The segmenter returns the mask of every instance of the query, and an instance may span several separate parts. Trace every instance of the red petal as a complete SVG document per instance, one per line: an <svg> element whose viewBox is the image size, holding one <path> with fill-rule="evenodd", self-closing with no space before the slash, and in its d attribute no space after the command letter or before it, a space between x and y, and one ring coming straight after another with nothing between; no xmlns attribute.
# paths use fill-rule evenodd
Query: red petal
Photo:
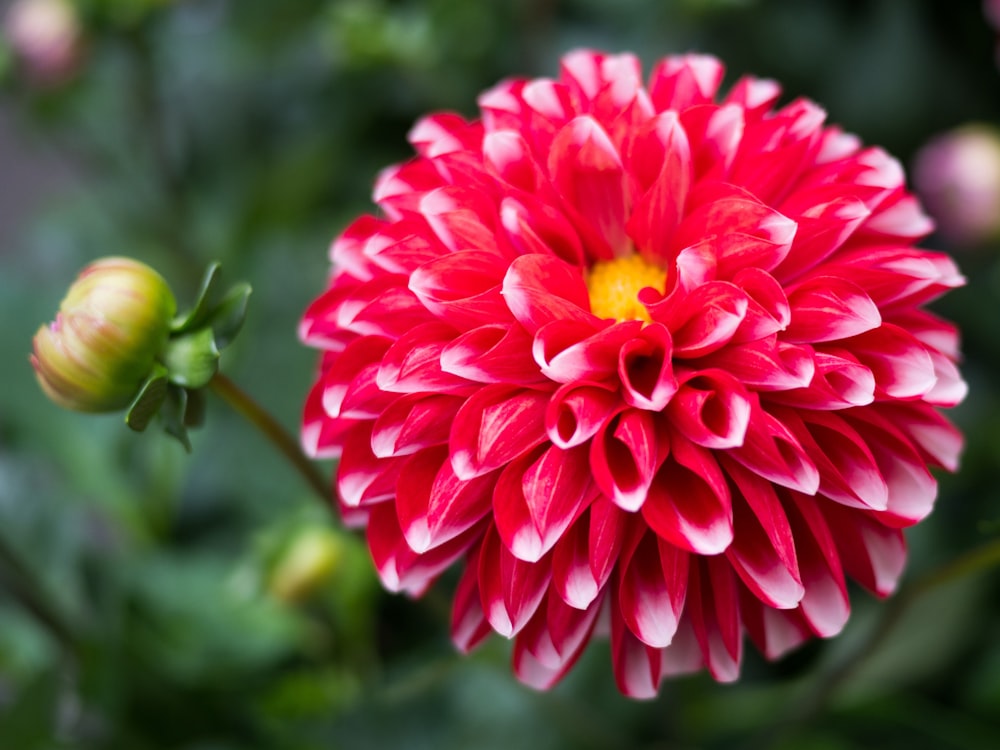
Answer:
<svg viewBox="0 0 1000 750"><path fill-rule="evenodd" d="M830 341L858 335L879 327L882 322L881 314L872 299L857 285L843 279L827 276L814 276L795 286L788 296L792 311L791 321L783 336L785 341L810 343Z"/></svg>
<svg viewBox="0 0 1000 750"><path fill-rule="evenodd" d="M569 606L579 609L585 609L591 606L604 588L617 564L626 534L626 514L605 498L597 498L563 536L554 548L552 560L553 588Z"/></svg>
<svg viewBox="0 0 1000 750"><path fill-rule="evenodd" d="M664 647L670 644L678 625L687 592L689 555L648 532L629 557L623 557L620 564L619 603L623 620L639 640L652 647Z"/></svg>
<svg viewBox="0 0 1000 750"><path fill-rule="evenodd" d="M691 567L687 612L705 663L713 677L720 682L732 682L738 678L742 652L742 635L738 591L732 570L727 561L719 557L701 557Z"/></svg>
<svg viewBox="0 0 1000 750"><path fill-rule="evenodd" d="M516 319L533 335L544 324L557 320L577 321L597 329L597 318L589 310L589 298L581 268L574 267L554 256L533 254L518 257L510 265L502 283L502 293L509 309Z"/></svg>
<svg viewBox="0 0 1000 750"><path fill-rule="evenodd" d="M642 506L643 517L656 534L677 547L699 554L714 555L723 552L733 541L733 523L731 499L727 483L712 453L678 436L671 436L671 455L657 473L648 491L648 498Z"/></svg>
<svg viewBox="0 0 1000 750"><path fill-rule="evenodd" d="M538 254L546 255L553 254L574 267L585 266L586 258L578 234L567 218L552 205L536 196L523 194L516 197L504 197L500 207L500 220L508 241L521 255Z"/></svg>
<svg viewBox="0 0 1000 750"><path fill-rule="evenodd" d="M596 120L589 116L581 116L569 122L555 137L548 158L548 170L553 183L563 198L573 221L595 259L606 259L626 253L630 244L624 227L629 213L626 175L617 150L606 132Z"/></svg>
<svg viewBox="0 0 1000 750"><path fill-rule="evenodd" d="M494 517L498 532L505 545L515 557L528 562L536 562L547 553L582 512L593 493L586 448L564 450L551 446L538 455L538 451L529 453L510 463L503 471L497 483L493 498Z"/></svg>
<svg viewBox="0 0 1000 750"><path fill-rule="evenodd" d="M873 518L837 505L825 505L822 509L836 541L838 551L846 572L869 590L879 596L885 597L893 592L902 573L906 560L906 542L901 530L886 527Z"/></svg>
<svg viewBox="0 0 1000 750"><path fill-rule="evenodd" d="M593 630L600 607L599 603L585 610L570 608L550 592L532 619L516 638L513 655L513 667L516 675L523 682L536 689L543 690L552 687L572 666L583 651Z"/></svg>
<svg viewBox="0 0 1000 750"><path fill-rule="evenodd" d="M636 177L642 192L635 205L627 225L627 231L644 257L653 262L666 263L672 235L682 216L692 177L692 156L687 137L675 111L665 111L644 125L634 138L628 157L630 169Z"/></svg>
<svg viewBox="0 0 1000 750"><path fill-rule="evenodd" d="M744 466L762 477L779 485L800 491L808 495L816 494L820 481L818 469L790 430L777 419L762 408L755 407L752 412L745 441L742 446L730 450L728 454Z"/></svg>
<svg viewBox="0 0 1000 750"><path fill-rule="evenodd" d="M550 576L550 565L547 560L536 563L528 563L515 558L502 543L494 527L489 527L483 540L479 562L479 586L483 609L493 629L508 639L517 634L528 622L537 609L548 588Z"/></svg>
<svg viewBox="0 0 1000 750"><path fill-rule="evenodd" d="M650 76L649 85L650 94L657 111L672 110L680 111L696 105L708 103L713 100L724 75L724 68L719 60L709 55L697 54L688 54L664 58L654 68Z"/></svg>
<svg viewBox="0 0 1000 750"><path fill-rule="evenodd" d="M649 699L655 697L660 683L663 677L663 653L661 649L648 646L635 637L625 624L621 615L612 606L611 619L611 636L612 662L616 683L620 691L627 696L638 699Z"/></svg>
<svg viewBox="0 0 1000 750"><path fill-rule="evenodd" d="M479 558L481 546L475 546L469 554L465 567L454 594L451 624L451 637L457 649L463 653L467 653L484 640L492 631L483 611L479 589Z"/></svg>
<svg viewBox="0 0 1000 750"><path fill-rule="evenodd" d="M464 333L445 346L441 354L441 366L443 371L465 379L485 383L507 383L524 385L542 382L546 379L532 356L532 340L519 325L492 324L480 326Z"/></svg>
<svg viewBox="0 0 1000 750"><path fill-rule="evenodd" d="M545 440L544 417L548 394L501 384L483 386L472 395L458 411L452 424L449 442L452 462L456 475L463 479L470 479L498 468L520 455L530 450Z"/></svg>
<svg viewBox="0 0 1000 750"><path fill-rule="evenodd" d="M440 546L471 528L490 512L493 489L497 479L494 473L463 481L455 476L450 464L446 446L440 446L421 451L410 458L401 468L396 490L396 508L400 527L411 549L418 553L423 553Z"/></svg>
<svg viewBox="0 0 1000 750"><path fill-rule="evenodd" d="M804 595L791 528L783 507L772 485L731 460L723 459L723 468L739 489L733 498L734 528L739 530L726 554L735 571L754 595L770 607L788 609L797 606Z"/></svg>
<svg viewBox="0 0 1000 750"><path fill-rule="evenodd" d="M796 549L802 581L805 588L805 594L799 608L813 632L822 637L830 637L840 632L847 620L850 612L850 605L840 560L831 531L817 505L817 499L794 493L789 493L793 501L785 505L796 541Z"/></svg>
<svg viewBox="0 0 1000 750"><path fill-rule="evenodd" d="M476 386L472 382L445 372L441 367L441 355L446 345L456 337L456 331L445 323L428 323L416 326L395 341L382 358L375 382L383 390L395 393L406 393L427 391L441 393L467 393Z"/></svg>
<svg viewBox="0 0 1000 750"><path fill-rule="evenodd" d="M500 294L500 287L504 274L503 259L494 253L480 250L461 250L438 258L417 268L410 276L409 288L427 309L437 317L445 319L453 326L463 329L510 320L510 314Z"/></svg>
<svg viewBox="0 0 1000 750"><path fill-rule="evenodd" d="M606 379L615 374L623 346L637 337L642 327L642 322L637 320L603 325L599 330L571 321L558 320L545 325L536 332L533 344L533 355L543 374L551 380L561 383L573 383L581 381L598 381Z"/></svg>
<svg viewBox="0 0 1000 750"><path fill-rule="evenodd" d="M371 447L373 455L379 458L411 454L420 449L448 442L450 424L462 401L458 397L417 394L400 396L384 409L375 421L372 430Z"/></svg>
<svg viewBox="0 0 1000 750"><path fill-rule="evenodd" d="M393 502L376 504L370 510L367 532L368 543L373 560L382 583L389 591L404 592L412 596L421 596L439 575L466 552L482 535L481 527L477 527L424 554L415 553L408 545L400 530Z"/></svg>
<svg viewBox="0 0 1000 750"><path fill-rule="evenodd" d="M876 384L876 397L885 396L894 399L904 399L923 396L933 389L937 381L933 359L926 346L906 331L894 325L886 323L877 329L855 337L843 343L860 362L872 371Z"/></svg>

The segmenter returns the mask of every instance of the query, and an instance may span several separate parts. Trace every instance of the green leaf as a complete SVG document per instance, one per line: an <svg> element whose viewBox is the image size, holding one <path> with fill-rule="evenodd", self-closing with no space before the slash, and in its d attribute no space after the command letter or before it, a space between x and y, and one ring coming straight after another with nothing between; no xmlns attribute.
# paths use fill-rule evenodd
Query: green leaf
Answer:
<svg viewBox="0 0 1000 750"><path fill-rule="evenodd" d="M182 387L195 389L205 387L218 370L219 352L215 344L214 334L211 328L206 327L179 337L171 338L165 349L162 360L167 369L171 382Z"/></svg>
<svg viewBox="0 0 1000 750"><path fill-rule="evenodd" d="M143 384L139 392L129 407L125 419L127 425L134 431L141 432L145 430L152 418L159 410L167 395L168 377L167 369L161 365L156 365L154 371Z"/></svg>
<svg viewBox="0 0 1000 750"><path fill-rule="evenodd" d="M219 279L220 273L220 263L212 262L207 269L194 305L191 309L175 318L170 329L175 335L189 332L202 326L208 318L213 308L212 302Z"/></svg>
<svg viewBox="0 0 1000 750"><path fill-rule="evenodd" d="M192 448L185 423L184 417L187 411L189 392L175 385L171 385L168 389L167 397L161 411L165 432L179 441L189 454Z"/></svg>
<svg viewBox="0 0 1000 750"><path fill-rule="evenodd" d="M214 332L216 345L219 350L223 349L231 343L241 328L246 316L248 300L252 290L248 283L241 282L230 289L222 300L211 312L211 325Z"/></svg>

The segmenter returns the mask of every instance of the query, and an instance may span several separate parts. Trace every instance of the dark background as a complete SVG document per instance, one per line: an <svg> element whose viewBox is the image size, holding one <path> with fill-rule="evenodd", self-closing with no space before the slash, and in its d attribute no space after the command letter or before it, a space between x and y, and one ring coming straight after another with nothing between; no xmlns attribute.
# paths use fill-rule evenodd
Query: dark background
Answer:
<svg viewBox="0 0 1000 750"><path fill-rule="evenodd" d="M368 205L371 182L380 168L410 155L404 134L419 114L443 108L474 116L476 93L509 75L556 75L559 55L579 45L638 53L649 67L662 55L695 50L720 56L732 79L747 72L781 81L787 96L818 100L834 121L910 164L931 137L971 121L1000 123L996 35L978 1L902 0L512 0L316 0L86 0L78 3L85 44L76 74L59 83L34 81L8 46L0 57L0 538L13 554L0 577L0 749L315 750L322 748L845 748L1000 748L1000 485L996 478L1000 447L1000 242L953 248L939 236L926 244L952 251L971 282L936 306L962 326L970 397L953 415L968 437L960 474L943 477L935 514L909 534L911 559L898 596L886 603L853 591L854 615L842 635L770 664L749 651L740 682L725 687L702 675L667 682L653 702L629 702L615 690L606 643L594 644L565 683L546 695L521 687L510 674L508 646L497 638L471 657L455 656L447 637L448 581L419 603L381 593L359 539L333 530L303 481L243 422L213 398L191 455L158 433L131 435L118 416L90 417L59 411L38 390L27 359L34 330L51 317L78 268L97 256L122 253L150 262L172 282L182 306L191 301L206 264L217 258L228 281L247 280L254 288L246 329L223 357L223 368L295 432L316 359L294 336L298 317L324 284L329 240ZM322 540L339 560L309 595L292 601L276 592L275 572L304 532ZM65 629L66 647L11 591L10 565L22 566Z"/></svg>

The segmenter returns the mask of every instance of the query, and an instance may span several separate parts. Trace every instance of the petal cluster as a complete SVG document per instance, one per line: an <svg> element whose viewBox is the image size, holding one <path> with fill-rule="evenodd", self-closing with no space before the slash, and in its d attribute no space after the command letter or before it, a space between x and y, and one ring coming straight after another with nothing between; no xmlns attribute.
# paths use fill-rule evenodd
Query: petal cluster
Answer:
<svg viewBox="0 0 1000 750"><path fill-rule="evenodd" d="M906 559L903 529L928 515L937 493L931 467L955 470L962 436L938 411L963 399L956 328L922 307L964 280L947 255L914 247L933 228L905 184L898 161L831 125L817 104L799 99L779 107L777 83L749 77L720 93L724 67L713 57L692 55L663 58L646 77L636 57L578 50L564 57L557 79L506 80L480 96L478 120L440 113L419 121L409 134L417 156L380 174L373 194L379 213L358 218L332 243L329 287L306 311L299 335L322 352L319 373L305 405L303 441L313 456L338 456L337 497L346 521L365 528L372 556L385 586L417 596L455 562L463 566L454 601L452 636L459 649L471 649L492 631L513 639L513 670L527 684L548 688L567 672L595 632L609 635L616 683L629 696L652 696L665 676L706 668L718 681L736 679L746 636L770 659L813 637L837 634L849 615L848 576L880 596L892 592ZM608 291L607 279L636 268L645 280Z"/></svg>

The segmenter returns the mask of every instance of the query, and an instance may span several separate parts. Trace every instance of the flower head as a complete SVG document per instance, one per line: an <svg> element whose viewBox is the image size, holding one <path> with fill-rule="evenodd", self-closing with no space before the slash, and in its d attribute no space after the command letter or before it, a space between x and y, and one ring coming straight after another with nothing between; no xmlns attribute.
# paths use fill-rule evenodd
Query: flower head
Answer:
<svg viewBox="0 0 1000 750"><path fill-rule="evenodd" d="M409 134L418 156L380 174L374 191L380 215L360 217L333 243L330 285L303 316L301 337L323 351L319 375L305 406L303 441L316 456L338 456L338 499L346 521L365 527L376 569L387 588L419 595L453 562L465 566L454 599L453 640L467 650L494 631L514 640L513 667L520 679L539 688L554 684L570 668L596 630L610 635L614 674L622 692L652 696L665 675L707 668L719 681L737 678L745 634L770 659L813 637L838 633L849 615L847 576L880 595L891 593L905 561L904 529L930 512L937 488L928 467L955 468L962 438L937 410L963 399L955 328L921 306L964 281L947 255L913 247L931 228L892 157L825 123L825 112L805 99L776 108L777 84L747 77L720 94L721 62L705 55L667 57L645 79L635 57L580 51L565 56L557 79L508 80L481 95L479 120L443 113L422 119Z"/></svg>
<svg viewBox="0 0 1000 750"><path fill-rule="evenodd" d="M71 409L90 412L114 411L126 408L138 393L167 342L176 306L173 294L164 279L148 265L127 258L109 257L93 262L82 271L67 293L53 322L40 328L34 338L31 361L42 389L54 402Z"/></svg>

